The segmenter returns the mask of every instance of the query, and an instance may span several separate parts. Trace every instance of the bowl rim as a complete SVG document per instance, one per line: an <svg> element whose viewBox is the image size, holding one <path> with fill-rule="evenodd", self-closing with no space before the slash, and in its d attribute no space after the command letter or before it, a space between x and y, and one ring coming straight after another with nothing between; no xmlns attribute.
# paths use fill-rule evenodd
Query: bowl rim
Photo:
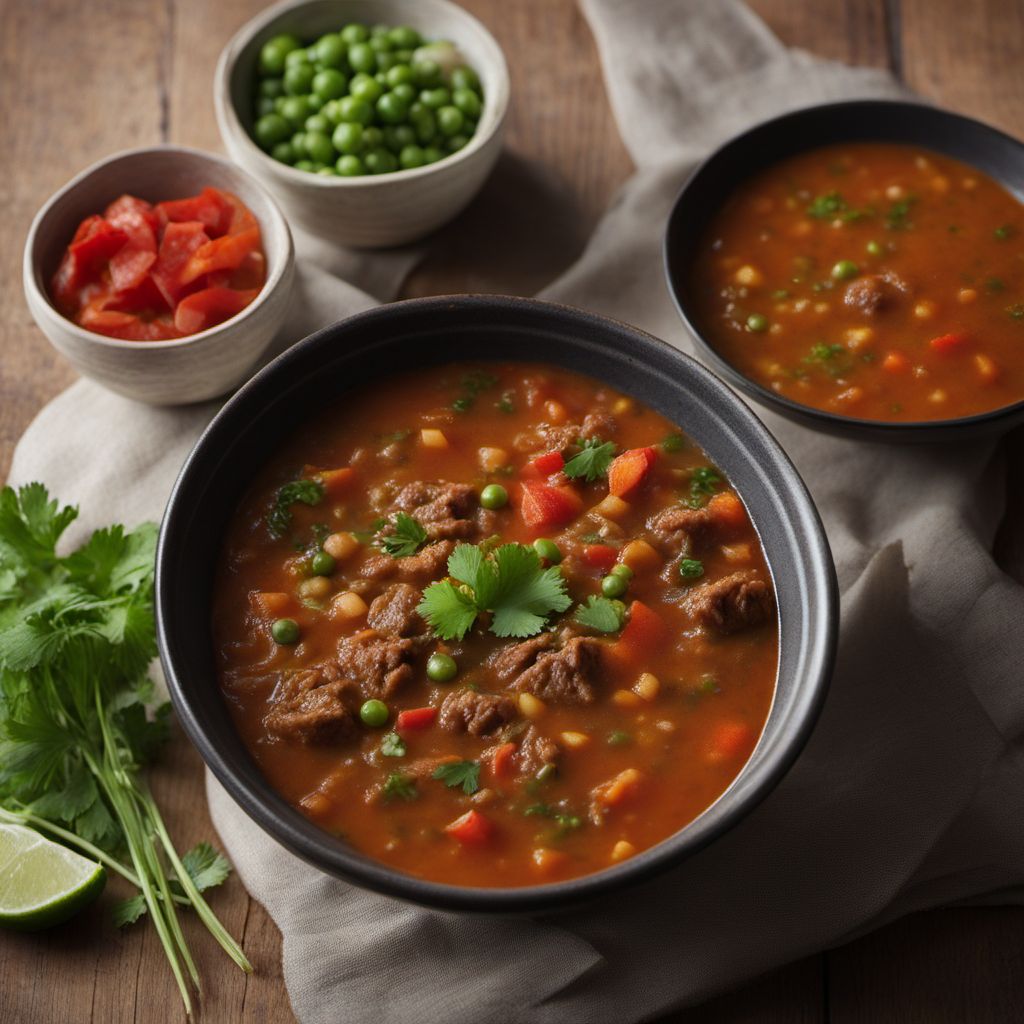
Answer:
<svg viewBox="0 0 1024 1024"><path fill-rule="evenodd" d="M288 222L274 198L263 185L236 163L224 157L189 147L165 143L118 151L86 167L50 196L34 215L26 238L23 256L23 288L39 302L31 308L34 316L40 310L53 326L69 333L81 341L116 350L137 351L167 351L213 340L235 327L266 303L290 273L294 263L294 244ZM197 164L212 163L236 175L260 195L285 242L276 259L267 277L253 301L229 319L203 331L180 338L144 342L114 338L87 330L63 315L54 305L46 289L41 286L37 255L38 237L43 222L55 206L98 172L111 165L156 152L170 158L186 158ZM266 233L261 222L261 244L266 245Z"/></svg>
<svg viewBox="0 0 1024 1024"><path fill-rule="evenodd" d="M666 222L662 245L662 262L669 292L678 314L703 355L718 373L760 404L796 421L815 425L823 431L841 435L857 435L881 441L908 440L904 435L912 434L920 441L944 441L953 433L969 433L1024 416L1024 399L978 413L941 419L900 421L871 419L846 415L804 404L776 393L741 372L712 345L688 310L683 287L676 284L680 276L674 267L673 244L677 231L675 224L690 189L699 178L713 171L714 163L761 132L778 130L788 124L822 112L842 113L853 110L926 110L962 130L967 127L987 133L1018 150L1024 167L1024 142L986 122L924 101L896 99L856 99L827 102L800 107L763 120L731 136L696 165L678 190ZM793 152L803 152L819 147L820 143L811 143ZM1003 188L1008 186L995 174L990 174Z"/></svg>
<svg viewBox="0 0 1024 1024"><path fill-rule="evenodd" d="M690 356L642 330L604 316L557 303L509 296L465 295L413 299L374 307L322 328L277 357L234 394L211 421L187 457L171 491L161 525L156 560L157 637L164 674L179 720L216 778L259 827L294 854L319 868L376 892L440 909L489 913L549 910L575 905L657 874L703 848L739 822L776 787L804 748L825 701L835 660L839 621L839 596L835 567L821 519L805 485L787 454L753 412L721 381ZM754 785L733 792L746 770L746 765L728 787L699 817L623 863L561 882L519 887L469 887L441 883L409 875L332 842L328 833L314 825L313 837L296 824L299 813L278 794L257 768L255 780L246 779L207 734L200 713L202 705L182 682L166 617L174 591L176 534L187 527L188 497L193 467L238 429L235 419L251 417L247 405L260 399L290 365L304 361L309 348L338 352L332 341L338 330L392 319L396 312L412 319L453 309L569 317L583 333L589 326L629 338L648 351L634 351L631 358L650 362L662 357L687 366L746 431L755 432L768 454L775 489L792 502L786 519L802 524L801 558L819 622L810 640L789 713L782 721L777 742L766 750ZM690 827L731 793L732 805L696 833Z"/></svg>
<svg viewBox="0 0 1024 1024"><path fill-rule="evenodd" d="M367 174L350 177L317 174L300 170L276 160L258 146L244 126L231 96L230 81L234 69L244 50L252 44L256 35L281 16L323 0L280 0L243 24L221 51L214 73L214 105L219 128L224 142L241 145L272 175L284 184L317 189L382 187L387 184L407 182L441 173L479 152L501 131L508 109L510 96L510 78L504 53L493 35L482 22L466 9L448 0L417 0L417 6L433 5L443 8L472 26L492 49L499 86L497 97L485 97L484 113L477 130L465 146L435 162L417 168L401 169L378 175Z"/></svg>

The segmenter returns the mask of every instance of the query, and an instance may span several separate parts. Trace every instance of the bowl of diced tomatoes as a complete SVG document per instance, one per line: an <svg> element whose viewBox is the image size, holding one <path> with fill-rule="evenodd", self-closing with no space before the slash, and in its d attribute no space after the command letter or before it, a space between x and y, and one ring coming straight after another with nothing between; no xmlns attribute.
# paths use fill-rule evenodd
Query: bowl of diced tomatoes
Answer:
<svg viewBox="0 0 1024 1024"><path fill-rule="evenodd" d="M153 404L185 404L225 394L247 378L263 358L285 321L294 274L293 244L287 222L269 194L245 172L224 159L182 147L164 146L122 152L86 169L50 198L35 217L26 242L22 277L29 308L43 333L80 373L125 396Z"/></svg>

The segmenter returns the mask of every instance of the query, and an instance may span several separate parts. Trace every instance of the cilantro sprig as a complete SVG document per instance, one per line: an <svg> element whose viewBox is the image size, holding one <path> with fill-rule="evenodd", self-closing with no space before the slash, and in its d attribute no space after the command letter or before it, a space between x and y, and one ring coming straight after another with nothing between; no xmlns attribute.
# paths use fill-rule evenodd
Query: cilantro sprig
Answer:
<svg viewBox="0 0 1024 1024"><path fill-rule="evenodd" d="M324 496L325 490L322 484L315 480L302 479L287 483L278 489L270 509L266 516L266 523L269 533L276 539L281 537L290 529L293 518L292 506L298 502L312 507L320 503Z"/></svg>
<svg viewBox="0 0 1024 1024"><path fill-rule="evenodd" d="M179 908L192 908L229 955L243 970L252 970L243 953L208 906L200 891L222 882L230 869L225 859L205 842L183 856L178 855L142 773L168 735L169 704L148 710L154 692L147 672L156 652L153 599L156 526L146 523L129 532L117 525L95 531L83 545L64 557L56 553L57 540L77 516L77 508L59 506L39 483L0 490L0 821L27 825L60 839L129 881L140 893L114 909L117 923L128 924L146 912L155 924L187 1010L191 1008L191 986L198 988L199 977L178 921Z"/></svg>
<svg viewBox="0 0 1024 1024"><path fill-rule="evenodd" d="M472 760L461 761L444 763L438 766L431 775L433 779L443 781L448 788L456 788L461 787L465 794L471 795L479 790L480 762Z"/></svg>
<svg viewBox="0 0 1024 1024"><path fill-rule="evenodd" d="M562 471L565 476L572 478L582 478L589 482L593 482L606 476L617 448L613 442L603 442L598 438L589 438L582 441L582 450L565 464Z"/></svg>
<svg viewBox="0 0 1024 1024"><path fill-rule="evenodd" d="M512 543L487 552L479 546L459 544L449 558L447 567L450 578L430 585L425 589L418 610L439 637L448 640L462 639L482 613L491 612L490 631L500 637L530 637L541 631L552 613L565 611L571 603L560 566L554 565L544 569L534 548Z"/></svg>
<svg viewBox="0 0 1024 1024"><path fill-rule="evenodd" d="M404 512L398 512L393 523L393 533L383 535L380 539L380 546L388 554L395 558L413 556L427 542L428 536L425 530L415 519Z"/></svg>

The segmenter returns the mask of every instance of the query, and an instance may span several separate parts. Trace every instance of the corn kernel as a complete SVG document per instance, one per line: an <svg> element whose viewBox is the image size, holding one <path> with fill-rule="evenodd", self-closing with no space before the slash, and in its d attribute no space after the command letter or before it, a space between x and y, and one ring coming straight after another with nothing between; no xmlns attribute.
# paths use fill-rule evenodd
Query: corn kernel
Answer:
<svg viewBox="0 0 1024 1024"><path fill-rule="evenodd" d="M630 505L620 497L610 494L594 507L594 511L607 518L613 519L618 518L626 514L630 509Z"/></svg>
<svg viewBox="0 0 1024 1024"><path fill-rule="evenodd" d="M807 309L810 304L809 300L805 298L797 299L793 304L793 308L794 312L800 313Z"/></svg>
<svg viewBox="0 0 1024 1024"><path fill-rule="evenodd" d="M508 453L505 449L497 447L481 447L479 450L479 465L484 472L492 473L508 464L509 457Z"/></svg>
<svg viewBox="0 0 1024 1024"><path fill-rule="evenodd" d="M647 701L651 701L656 698L660 689L660 681L656 676L648 672L643 672L634 685L633 690L638 696Z"/></svg>
<svg viewBox="0 0 1024 1024"><path fill-rule="evenodd" d="M567 855L562 851L542 847L535 849L532 853L531 858L535 868L542 873L549 873L558 869L568 860Z"/></svg>
<svg viewBox="0 0 1024 1024"><path fill-rule="evenodd" d="M450 445L444 433L440 430L435 428L423 428L420 432L420 436L421 444L425 447L435 449L445 449Z"/></svg>
<svg viewBox="0 0 1024 1024"><path fill-rule="evenodd" d="M591 737L587 734L575 731L563 731L561 734L561 739L566 746L575 749L581 749L589 744Z"/></svg>
<svg viewBox="0 0 1024 1024"><path fill-rule="evenodd" d="M929 319L935 314L935 303L929 300L922 300L914 306L914 315L920 319Z"/></svg>
<svg viewBox="0 0 1024 1024"><path fill-rule="evenodd" d="M987 383L990 383L998 377L999 369L996 363L987 354L981 353L977 353L974 357L975 365L982 380Z"/></svg>
<svg viewBox="0 0 1024 1024"><path fill-rule="evenodd" d="M961 288L957 294L957 300L962 304L969 304L974 302L978 296L977 290L972 288Z"/></svg>
<svg viewBox="0 0 1024 1024"><path fill-rule="evenodd" d="M629 842L625 840L618 840L615 844L611 852L611 861L616 862L629 858L634 855L636 851L635 847Z"/></svg>
<svg viewBox="0 0 1024 1024"><path fill-rule="evenodd" d="M323 817L329 810L331 805L329 799L322 793L318 791L313 791L302 798L299 802L301 807L308 814L314 817Z"/></svg>
<svg viewBox="0 0 1024 1024"><path fill-rule="evenodd" d="M830 308L830 303L822 301L815 303L814 308L815 312L819 314L823 314L828 312Z"/></svg>
<svg viewBox="0 0 1024 1024"><path fill-rule="evenodd" d="M323 550L337 561L345 560L360 548L360 542L349 532L337 532L329 535L323 542Z"/></svg>
<svg viewBox="0 0 1024 1024"><path fill-rule="evenodd" d="M634 407L634 402L631 398L623 396L619 398L613 403L612 412L617 415L622 415L631 412Z"/></svg>
<svg viewBox="0 0 1024 1024"><path fill-rule="evenodd" d="M931 184L932 189L940 195L948 193L950 186L950 182L948 178L942 175L937 175L932 179Z"/></svg>
<svg viewBox="0 0 1024 1024"><path fill-rule="evenodd" d="M931 392L928 396L929 401L935 404L943 404L948 398L947 392L943 389L939 388Z"/></svg>
<svg viewBox="0 0 1024 1024"><path fill-rule="evenodd" d="M887 198L894 201L903 198L904 194L904 189L898 185L892 185L886 188L885 193Z"/></svg>
<svg viewBox="0 0 1024 1024"><path fill-rule="evenodd" d="M737 283L747 286L759 286L763 281L763 276L757 268L749 264L745 264L735 271L734 278Z"/></svg>
<svg viewBox="0 0 1024 1024"><path fill-rule="evenodd" d="M618 707L625 708L630 708L637 707L641 702L641 698L631 690L619 689L614 692L612 696L612 700Z"/></svg>
<svg viewBox="0 0 1024 1024"><path fill-rule="evenodd" d="M863 389L858 386L853 386L848 388L836 396L836 402L844 404L854 404L862 399L864 394Z"/></svg>
<svg viewBox="0 0 1024 1024"><path fill-rule="evenodd" d="M518 705L521 712L524 716L531 719L535 719L541 716L547 708L544 702L530 693L524 692L519 694L518 699Z"/></svg>
<svg viewBox="0 0 1024 1024"><path fill-rule="evenodd" d="M331 612L332 618L341 619L354 619L364 617L369 609L362 597L351 591L336 595L331 604Z"/></svg>
<svg viewBox="0 0 1024 1024"><path fill-rule="evenodd" d="M977 186L977 179L972 177L968 177L962 180L962 188L967 191L973 191Z"/></svg>
<svg viewBox="0 0 1024 1024"><path fill-rule="evenodd" d="M858 350L875 338L873 328L866 326L861 327L854 327L847 330L845 335L848 347L854 350Z"/></svg>
<svg viewBox="0 0 1024 1024"><path fill-rule="evenodd" d="M724 545L720 548L723 555L729 562L749 562L752 556L751 546L747 543L738 543L731 545Z"/></svg>

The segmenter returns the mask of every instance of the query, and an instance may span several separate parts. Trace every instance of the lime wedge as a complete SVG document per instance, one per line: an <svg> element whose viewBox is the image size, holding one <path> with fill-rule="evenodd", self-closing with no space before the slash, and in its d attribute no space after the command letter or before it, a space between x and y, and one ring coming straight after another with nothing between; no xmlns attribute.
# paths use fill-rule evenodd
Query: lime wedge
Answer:
<svg viewBox="0 0 1024 1024"><path fill-rule="evenodd" d="M0 824L0 926L22 930L35 930L51 926L68 919L94 900L104 888L106 876L103 866L44 837L30 828L12 824Z"/></svg>

